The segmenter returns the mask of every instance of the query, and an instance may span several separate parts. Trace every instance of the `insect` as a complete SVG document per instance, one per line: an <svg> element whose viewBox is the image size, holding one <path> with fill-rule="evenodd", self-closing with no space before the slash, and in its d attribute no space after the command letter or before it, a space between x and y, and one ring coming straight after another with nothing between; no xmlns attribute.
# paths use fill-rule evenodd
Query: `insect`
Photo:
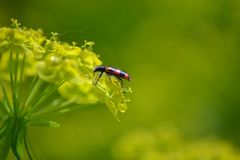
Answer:
<svg viewBox="0 0 240 160"><path fill-rule="evenodd" d="M123 82L122 78L127 80L129 81L131 80L130 76L126 73L118 69L112 68L113 67L101 66L97 66L94 70L93 72L96 73L96 72L100 72L100 73L96 79L95 85L97 84L99 79L100 79L104 72L109 76L110 82L111 80L110 76L114 76L121 81L122 86L123 86Z"/></svg>

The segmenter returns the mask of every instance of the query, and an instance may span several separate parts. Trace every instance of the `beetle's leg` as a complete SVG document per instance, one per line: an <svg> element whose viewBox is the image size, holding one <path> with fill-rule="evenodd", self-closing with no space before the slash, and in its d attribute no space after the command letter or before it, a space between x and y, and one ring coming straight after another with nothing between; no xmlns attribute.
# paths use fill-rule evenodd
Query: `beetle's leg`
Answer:
<svg viewBox="0 0 240 160"><path fill-rule="evenodd" d="M122 88L123 88L123 81L120 77L116 76L115 77L120 80Z"/></svg>
<svg viewBox="0 0 240 160"><path fill-rule="evenodd" d="M103 72L101 72L97 77L95 82L94 85L97 85L98 81L103 74Z"/></svg>
<svg viewBox="0 0 240 160"><path fill-rule="evenodd" d="M112 75L108 74L107 74L110 82L112 83L111 77L110 76Z"/></svg>

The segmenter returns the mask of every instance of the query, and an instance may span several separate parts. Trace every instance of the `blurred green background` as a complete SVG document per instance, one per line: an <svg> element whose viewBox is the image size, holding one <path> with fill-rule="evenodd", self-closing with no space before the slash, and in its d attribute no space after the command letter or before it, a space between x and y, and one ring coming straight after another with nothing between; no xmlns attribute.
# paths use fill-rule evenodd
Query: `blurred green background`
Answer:
<svg viewBox="0 0 240 160"><path fill-rule="evenodd" d="M162 126L177 128L187 140L193 140L209 137L215 137L232 143L237 148L240 144L240 87L239 83L240 75L240 0L234 0L129 0L92 0L88 1L78 0L0 0L0 26L9 26L11 18L16 18L26 26L34 28L42 28L47 36L51 31L60 33L59 40L68 42L75 41L81 44L86 40L95 41L94 51L100 55L104 64L120 68L128 72L132 78L131 86L133 90L132 101L128 105L129 109L125 114L120 116L121 122L117 122L105 106L101 104L90 106L84 106L80 109L54 119L62 124L61 128L54 129L50 128L31 128L29 135L35 152L39 159L75 160L80 159L114 159L112 151L115 145L123 135L140 130L149 131Z"/></svg>

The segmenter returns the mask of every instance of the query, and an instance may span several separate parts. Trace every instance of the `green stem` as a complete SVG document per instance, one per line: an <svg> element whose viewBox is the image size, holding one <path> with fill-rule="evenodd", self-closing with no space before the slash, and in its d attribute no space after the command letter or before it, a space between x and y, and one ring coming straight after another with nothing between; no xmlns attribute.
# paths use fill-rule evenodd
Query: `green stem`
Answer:
<svg viewBox="0 0 240 160"><path fill-rule="evenodd" d="M6 160L9 152L11 144L10 146L10 144L11 140L10 142L10 136L11 135L8 134L4 135L4 136L0 138L0 159L2 160ZM5 129L6 130L8 130L9 127Z"/></svg>
<svg viewBox="0 0 240 160"><path fill-rule="evenodd" d="M16 61L15 59L16 62L14 70L15 75L14 76L14 84L15 90L14 88L15 91L16 96L15 94L16 97L17 95L17 89L18 91L17 85L18 81L17 83L18 73L18 63L19 59L19 55L17 52L16 57Z"/></svg>
<svg viewBox="0 0 240 160"><path fill-rule="evenodd" d="M11 51L10 53L9 66L10 67L9 70L10 75L9 73L10 79L10 83L11 89L12 101L14 96L14 89L13 74L13 63L12 65L13 61L13 54ZM13 114L17 113L16 112L15 108L13 108ZM14 107L16 107L16 105L14 105L14 101L13 101L12 102Z"/></svg>
<svg viewBox="0 0 240 160"><path fill-rule="evenodd" d="M39 90L43 83L43 81L37 77L35 77L37 78L33 80L32 85L30 88L29 94L28 95L25 101L24 103L23 101L23 106L21 107L26 107L26 108L30 107L30 106L33 101L35 97L38 93Z"/></svg>
<svg viewBox="0 0 240 160"><path fill-rule="evenodd" d="M19 83L19 88L18 92L19 100L21 103L19 107L20 107L19 110L22 111L22 107L21 109L23 100L23 95L24 95L22 91L23 91L23 77L25 62L26 55L24 53L20 67Z"/></svg>
<svg viewBox="0 0 240 160"><path fill-rule="evenodd" d="M11 89L12 97L13 113L16 117L17 116L19 111L18 103L18 99L16 94L17 84L17 72L18 58L18 54L16 54L16 63L14 67L13 61L14 63L13 54L14 53L10 52L10 63L9 61L10 69L10 79Z"/></svg>
<svg viewBox="0 0 240 160"><path fill-rule="evenodd" d="M6 110L6 112L10 114L12 111L11 105L7 94L6 89L2 80L1 73L0 75L0 83L2 90L3 95L1 103L3 107L4 110Z"/></svg>
<svg viewBox="0 0 240 160"><path fill-rule="evenodd" d="M23 99L20 107L22 112L22 110L23 110L26 103L26 101L30 101L28 99L34 87L38 80L38 78L36 75L31 82L31 84L28 91L27 90L27 94Z"/></svg>
<svg viewBox="0 0 240 160"><path fill-rule="evenodd" d="M74 101L67 101L63 102L60 104L53 105L45 107L45 109L43 111L39 112L36 113L31 116L31 120L36 120L48 117L49 116L54 116L52 115L56 114L58 115L60 111L65 109L68 108L70 110L74 108L78 108L79 107L74 107L75 104Z"/></svg>
<svg viewBox="0 0 240 160"><path fill-rule="evenodd" d="M30 144L28 143L27 136L27 127L24 131L24 136L23 134L24 138L23 136L24 141L24 145L29 159L30 160L34 159L31 157L33 157L30 150L29 146ZM28 144L29 144L29 145L28 145Z"/></svg>
<svg viewBox="0 0 240 160"><path fill-rule="evenodd" d="M13 95L14 92L14 88L13 75L13 63L12 65L13 61L13 54L14 53L10 52L9 66L9 72L10 74L9 73L10 77L11 89Z"/></svg>
<svg viewBox="0 0 240 160"><path fill-rule="evenodd" d="M0 159L2 160L6 160L10 149L10 137L11 136L7 135L6 136L0 139Z"/></svg>
<svg viewBox="0 0 240 160"><path fill-rule="evenodd" d="M61 82L57 82L59 83L49 85L41 94L36 101L32 106L30 110L30 113L33 113L36 109L37 111L38 105L39 107L42 102L43 102L58 89L64 82L63 81Z"/></svg>
<svg viewBox="0 0 240 160"><path fill-rule="evenodd" d="M7 120L5 120L0 129L0 139L1 139L5 136L8 131L9 127L9 123L10 123L9 119Z"/></svg>
<svg viewBox="0 0 240 160"><path fill-rule="evenodd" d="M13 117L13 119L14 123L12 128L11 143L11 147L14 154L17 159L18 160L25 160L27 150L24 138L26 136L26 132L27 126L26 127L27 121L22 117ZM28 157L28 154L27 155Z"/></svg>
<svg viewBox="0 0 240 160"><path fill-rule="evenodd" d="M14 154L17 159L17 160L21 160L21 156L18 150L18 146L17 148L19 136L21 129L20 125L19 127L19 122L16 121L18 120L15 120L14 125L12 132L11 141L11 147Z"/></svg>
<svg viewBox="0 0 240 160"><path fill-rule="evenodd" d="M6 159L10 149L11 145L11 133L13 126L13 121L10 119L6 119L1 127L0 132L0 158L1 160L5 160Z"/></svg>
<svg viewBox="0 0 240 160"><path fill-rule="evenodd" d="M3 109L6 114L10 114L11 112L11 110L10 103L6 94L6 91L3 85L2 86L3 95L3 99L4 100L0 101L0 105L1 109Z"/></svg>

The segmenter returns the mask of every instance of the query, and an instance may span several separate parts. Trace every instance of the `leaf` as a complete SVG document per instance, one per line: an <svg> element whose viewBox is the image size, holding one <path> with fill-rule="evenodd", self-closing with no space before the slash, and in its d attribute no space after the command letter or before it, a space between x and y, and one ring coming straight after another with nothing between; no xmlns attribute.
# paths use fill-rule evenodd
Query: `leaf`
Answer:
<svg viewBox="0 0 240 160"><path fill-rule="evenodd" d="M57 128L61 126L59 123L53 121L41 120L37 120L35 121L30 121L29 123L33 126L45 126L55 128Z"/></svg>

